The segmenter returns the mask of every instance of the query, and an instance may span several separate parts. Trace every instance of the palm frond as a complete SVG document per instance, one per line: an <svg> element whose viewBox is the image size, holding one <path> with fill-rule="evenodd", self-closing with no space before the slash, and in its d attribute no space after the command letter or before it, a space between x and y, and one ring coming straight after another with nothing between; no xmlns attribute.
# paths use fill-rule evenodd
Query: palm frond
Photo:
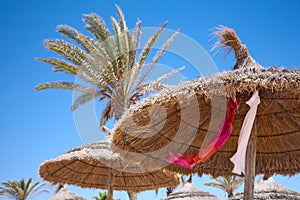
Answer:
<svg viewBox="0 0 300 200"><path fill-rule="evenodd" d="M133 47L132 42L131 35L128 30L123 12L122 11L119 6L115 4L119 18L119 26L122 34L120 38L123 38L120 40L121 54L122 60L122 64L127 67L131 67L131 57Z"/></svg>
<svg viewBox="0 0 300 200"><path fill-rule="evenodd" d="M91 90L88 90L82 94L78 97L76 99L73 104L71 109L72 111L76 110L79 106L84 104L92 100L101 95L100 93L99 93L95 90L89 89Z"/></svg>
<svg viewBox="0 0 300 200"><path fill-rule="evenodd" d="M152 47L158 38L161 33L167 25L168 22L165 22L153 35L148 41L141 53L138 60L132 68L131 71L129 80L132 80L128 83L127 87L127 91L129 91L132 86L137 79L137 77L139 74L141 70L141 69L144 65L146 59L150 52L152 48ZM140 24L137 24L137 28L135 37L136 43L137 41L136 45L138 45L137 43L139 42L140 34ZM135 86L138 87L140 84L141 86L142 81L141 81ZM136 88L134 89L135 91L136 89Z"/></svg>
<svg viewBox="0 0 300 200"><path fill-rule="evenodd" d="M117 21L114 17L111 17L111 21L113 29L114 37L116 46L118 47L120 42L119 39L121 33L121 29ZM118 50L117 48L116 50Z"/></svg>
<svg viewBox="0 0 300 200"><path fill-rule="evenodd" d="M86 79L90 82L96 82L100 78L95 78L95 76L102 76L101 74L112 69L111 65L112 65L111 59L112 60L114 56L111 52L111 47L109 41L109 40L102 43L97 42L89 37L82 34L73 28L65 25L60 25L62 26L58 26L57 31L63 34L77 42L77 43L81 45L81 47L85 49L90 55L86 54L84 58L82 58L81 67L83 68L82 71L84 71L87 76L83 77Z"/></svg>
<svg viewBox="0 0 300 200"><path fill-rule="evenodd" d="M38 195L38 194L50 192L46 189L42 189L42 187L43 187L47 184L43 183L42 184L39 182L34 183L31 187L30 184L27 186L27 190L25 191L27 191L25 196L28 198L32 198Z"/></svg>
<svg viewBox="0 0 300 200"><path fill-rule="evenodd" d="M93 13L89 14L85 14L83 20L86 24L85 28L91 32L97 39L99 43L98 47L99 49L99 51L104 52L110 57L110 62L114 62L116 57L115 52L114 46L113 44L112 37L107 27L104 22L97 14Z"/></svg>
<svg viewBox="0 0 300 200"><path fill-rule="evenodd" d="M215 183L209 182L211 183L207 183L203 184L206 186L210 186L218 188L224 191L226 191L226 187L225 186L221 184Z"/></svg>
<svg viewBox="0 0 300 200"><path fill-rule="evenodd" d="M100 117L100 127L104 126L108 120L109 119L113 116L113 112L112 103L110 99L105 107Z"/></svg>
<svg viewBox="0 0 300 200"><path fill-rule="evenodd" d="M137 89L143 93L149 92L155 90L160 90L169 86L162 84L161 83L165 80L166 80L170 78L185 68L185 66L182 67L178 69L172 70L172 71L168 73L163 75L155 80L150 82L151 83L144 84L138 87Z"/></svg>
<svg viewBox="0 0 300 200"><path fill-rule="evenodd" d="M56 27L56 31L60 33L73 40L80 45L85 48L84 44L82 42L78 37L80 34L76 29L68 25L59 25Z"/></svg>
<svg viewBox="0 0 300 200"><path fill-rule="evenodd" d="M142 94L147 93L152 91L156 91L154 90L158 91L163 89L166 88L166 85L158 83L153 83L152 82L144 84L137 88L137 90L141 92Z"/></svg>
<svg viewBox="0 0 300 200"><path fill-rule="evenodd" d="M57 39L53 40L45 40L45 46L50 50L54 51L63 56L68 60L69 60L75 64L80 66L81 65L83 61L87 59L92 60L92 58L86 53L81 49L63 40Z"/></svg>
<svg viewBox="0 0 300 200"><path fill-rule="evenodd" d="M81 66L80 67L80 74L86 81L95 85L100 85L101 79L103 79L103 76L105 69L101 68L95 67L96 63L90 64L91 62L87 61L83 61Z"/></svg>
<svg viewBox="0 0 300 200"><path fill-rule="evenodd" d="M19 200L18 196L16 194L13 189L2 188L1 186L0 191L0 197L3 197L8 198L14 200Z"/></svg>
<svg viewBox="0 0 300 200"><path fill-rule="evenodd" d="M242 184L243 180L244 179L236 176L225 176L223 177L219 177L215 179L216 183L214 182L205 183L206 186L212 186L220 189L224 191L228 194L228 197L231 197L233 194L234 190L235 190Z"/></svg>
<svg viewBox="0 0 300 200"><path fill-rule="evenodd" d="M142 77L140 81L141 84L147 77L148 77L150 73L153 69L154 67L160 59L164 54L168 48L169 48L172 43L176 38L178 36L179 32L178 31L174 33L166 42L167 43L164 43L161 49L154 58L151 63L151 64L147 70Z"/></svg>
<svg viewBox="0 0 300 200"><path fill-rule="evenodd" d="M23 179L22 179L20 183L21 183L21 188L23 189L23 193L24 199L29 195L29 190L31 189L30 187L32 180L32 178L28 178L30 179L25 183ZM40 183L38 182L36 183L33 185L32 184L32 188L33 188Z"/></svg>
<svg viewBox="0 0 300 200"><path fill-rule="evenodd" d="M122 40L121 37L122 35L121 30L118 23L114 17L111 17L111 21L113 29L114 37L114 43L115 57L116 55L115 60L116 61L115 63L114 70L118 77L119 79L122 72L120 71L122 66L120 62L121 56L122 55L121 51L121 46L120 41Z"/></svg>
<svg viewBox="0 0 300 200"><path fill-rule="evenodd" d="M85 50L93 55L93 57L97 63L96 67L97 66L99 65L107 67L111 65L110 58L108 54L105 50L104 48L100 47L99 43L98 43L91 38L82 34L75 29L69 26L65 25L61 25L57 27L57 31L63 34L77 42L77 43L81 45Z"/></svg>
<svg viewBox="0 0 300 200"><path fill-rule="evenodd" d="M84 21L86 25L85 28L91 32L98 40L102 42L104 41L111 36L111 35L105 23L101 18L101 17L94 13L90 13L92 14L84 14L83 17L84 15L83 21Z"/></svg>
<svg viewBox="0 0 300 200"><path fill-rule="evenodd" d="M79 74L78 73L78 67L75 65L71 64L59 59L53 58L47 58L49 59L43 58L36 58L36 60L42 61L48 63L53 66L53 71L56 72L63 72L75 75Z"/></svg>
<svg viewBox="0 0 300 200"><path fill-rule="evenodd" d="M31 178L26 182L25 183L24 179L19 180L21 181L10 181L2 182L3 187L0 188L0 196L5 197L12 199L18 200L21 199L28 199L42 192L45 192L49 190L41 190L41 188L45 186L45 184L41 184L38 182L32 184L32 180Z"/></svg>
<svg viewBox="0 0 300 200"><path fill-rule="evenodd" d="M80 76L81 76L88 82L96 86L101 88L105 88L109 87L109 86L113 88L115 87L115 83L118 82L118 79L115 74L110 68L102 67L104 68L99 67L95 67L87 62L83 62L82 66L80 68Z"/></svg>
<svg viewBox="0 0 300 200"><path fill-rule="evenodd" d="M38 91L46 89L61 89L68 90L85 91L92 89L81 85L72 83L72 82L61 81L59 82L47 82L40 84L35 87L35 90Z"/></svg>
<svg viewBox="0 0 300 200"><path fill-rule="evenodd" d="M118 5L116 4L115 3L116 10L117 8L117 13L119 17L120 21L120 26L121 30L128 30L127 27L124 15L122 11Z"/></svg>
<svg viewBox="0 0 300 200"><path fill-rule="evenodd" d="M168 22L165 22L158 30L158 31L154 33L154 34L148 41L145 47L140 55L138 62L137 61L138 65L136 65L140 68L142 67L146 59L146 58L150 52L152 47L158 38L159 36L166 26L167 26Z"/></svg>
<svg viewBox="0 0 300 200"><path fill-rule="evenodd" d="M133 49L132 59L133 63L131 64L132 68L135 61L136 55L139 45L141 33L141 27L142 23L141 20L138 20L136 24L136 26L134 30L133 37L132 41L133 41L134 44Z"/></svg>
<svg viewBox="0 0 300 200"><path fill-rule="evenodd" d="M233 185L236 189L237 188L244 182L244 178L236 176L234 176L233 181Z"/></svg>

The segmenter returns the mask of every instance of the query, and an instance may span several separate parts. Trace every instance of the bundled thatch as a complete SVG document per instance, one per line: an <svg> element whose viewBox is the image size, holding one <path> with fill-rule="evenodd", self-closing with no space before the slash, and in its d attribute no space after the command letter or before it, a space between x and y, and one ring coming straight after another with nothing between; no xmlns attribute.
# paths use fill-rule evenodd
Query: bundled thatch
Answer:
<svg viewBox="0 0 300 200"><path fill-rule="evenodd" d="M194 187L193 187L192 183L187 182L181 189L172 193L165 199L164 200L202 200L220 200L216 196L211 194L207 192L202 191Z"/></svg>
<svg viewBox="0 0 300 200"><path fill-rule="evenodd" d="M74 193L69 191L66 187L62 187L59 191L49 198L49 200L86 200L85 198L81 197Z"/></svg>
<svg viewBox="0 0 300 200"><path fill-rule="evenodd" d="M272 200L270 199L279 200L300 200L300 193L290 190L274 181L273 178L269 178L265 180L262 177L256 184L255 182L254 191L254 196L253 200ZM243 193L237 193L235 197L230 198L230 200L242 200L243 198Z"/></svg>
<svg viewBox="0 0 300 200"><path fill-rule="evenodd" d="M220 40L221 45L232 45L236 54L237 62L233 71L219 73L208 77L202 77L197 80L184 83L178 87L165 90L144 100L130 109L116 125L113 136L113 143L119 148L126 150L120 153L123 158L139 161L140 165L148 166L155 165L163 167L167 165L165 161L170 151L188 154L193 154L201 148L207 134L215 131L219 128L226 111L226 97L240 97L242 101L235 118L234 129L228 141L220 150L204 163L196 166L191 170L175 165L168 166L169 169L185 174L192 172L198 172L199 174L208 173L214 176L225 175L230 175L233 167L230 157L236 152L239 134L244 118L249 108L245 103L252 95L254 91L258 90L261 99L254 125L253 131L257 131L256 148L256 174L262 173L268 175L276 174L290 175L300 172L300 70L290 70L282 68L271 67L267 69L262 67L249 56L247 48L239 42L236 46ZM229 30L217 33L224 37L238 37ZM139 156L133 155L127 152L138 152Z"/></svg>
<svg viewBox="0 0 300 200"><path fill-rule="evenodd" d="M135 192L138 192L146 190L158 189L162 187L177 186L180 182L179 177L174 173L168 172L167 170L163 170L138 173L142 171L138 165L135 166L135 173L123 172L127 164L118 155L111 152L111 144L109 140L105 139L105 140L95 143L82 146L83 147L76 148L57 158L47 161L40 166L39 172L41 177L54 184L69 184L76 185L81 187L94 188L107 189L108 185L109 173L110 165L112 170L113 176L112 186L114 190L123 190Z"/></svg>

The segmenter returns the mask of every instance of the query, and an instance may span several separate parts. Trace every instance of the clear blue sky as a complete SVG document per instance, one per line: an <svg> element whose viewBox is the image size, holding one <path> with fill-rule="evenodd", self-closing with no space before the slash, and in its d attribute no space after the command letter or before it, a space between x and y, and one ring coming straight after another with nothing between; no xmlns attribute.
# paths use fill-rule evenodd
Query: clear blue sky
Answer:
<svg viewBox="0 0 300 200"><path fill-rule="evenodd" d="M148 1L67 0L0 0L0 38L2 47L0 51L1 63L0 72L1 76L0 81L1 87L0 110L1 114L0 127L1 138L0 143L1 160L0 171L0 181L26 179L32 176L35 181L41 180L38 175L38 168L41 163L48 159L54 158L77 146L82 144L76 130L72 114L70 110L72 99L72 93L65 91L44 91L38 93L34 91L34 86L42 82L72 78L50 72L52 68L46 64L34 60L35 57L45 57L54 56L43 47L43 39L62 37L54 31L58 24L68 24L85 33L81 19L83 13L97 12L109 25L109 17L116 14L114 3L119 5L125 13L129 28L133 28L137 19L141 19L144 27L160 26L164 21L169 20L168 28L175 30L179 27L181 32L187 35L203 46L205 50L209 51L213 43L209 34L212 27L222 24L234 28L242 40L248 47L252 56L264 66L276 65L294 68L300 66L300 55L299 51L300 39L300 1L293 0L285 1L272 0L234 1L195 1L154 0ZM290 178L275 176L275 180L289 188L300 192L300 175ZM209 52L220 70L229 70L234 63L231 56L224 60L221 54L213 56L213 53ZM224 194L217 190L201 185L209 179L205 177L195 181L196 186L203 190L208 190L224 199ZM160 190L157 198L154 191L142 193L138 198L142 199L160 199L164 194L164 190ZM97 191L70 187L71 190L90 199ZM183 73L189 79L195 79L198 75L189 69ZM125 193L116 193L116 197L127 199ZM34 199L47 199L50 195L43 195ZM179 63L175 68L181 67Z"/></svg>

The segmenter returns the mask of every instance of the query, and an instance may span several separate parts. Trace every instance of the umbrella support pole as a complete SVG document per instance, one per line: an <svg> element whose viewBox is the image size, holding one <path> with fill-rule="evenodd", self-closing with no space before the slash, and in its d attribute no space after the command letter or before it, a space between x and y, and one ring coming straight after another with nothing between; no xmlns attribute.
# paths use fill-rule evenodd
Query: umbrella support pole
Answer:
<svg viewBox="0 0 300 200"><path fill-rule="evenodd" d="M245 177L244 196L244 200L253 200L254 192L254 184L255 174L256 154L256 137L257 133L256 131L256 127L254 127L254 129L251 133L248 143L246 154L245 167Z"/></svg>
<svg viewBox="0 0 300 200"><path fill-rule="evenodd" d="M107 200L113 200L113 183L112 185L113 181L113 170L111 167L107 170L109 171L108 178L108 193Z"/></svg>

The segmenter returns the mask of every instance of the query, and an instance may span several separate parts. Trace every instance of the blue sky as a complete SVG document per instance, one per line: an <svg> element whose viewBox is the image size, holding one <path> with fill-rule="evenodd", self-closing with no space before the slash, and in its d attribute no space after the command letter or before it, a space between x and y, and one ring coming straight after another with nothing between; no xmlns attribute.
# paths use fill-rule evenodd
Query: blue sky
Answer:
<svg viewBox="0 0 300 200"><path fill-rule="evenodd" d="M54 158L77 146L82 144L77 132L71 110L72 96L71 92L55 90L38 92L33 91L36 84L46 81L73 79L64 75L52 73L49 65L34 60L35 57L50 57L56 55L47 51L43 45L43 40L51 38L62 38L55 30L56 26L60 24L68 24L85 33L83 22L81 21L83 13L97 12L109 25L110 16L116 16L115 3L119 4L125 14L129 28L134 28L137 18L141 19L144 27L158 27L165 21L169 21L168 28L174 30L180 28L180 32L190 37L203 47L208 52L213 44L210 34L212 28L218 25L224 25L234 28L242 40L248 47L251 55L264 66L274 65L295 68L300 65L299 47L300 43L300 1L293 0L287 1L272 0L234 1L193 1L155 0L147 1L71 0L0 0L0 38L2 46L0 50L1 62L0 72L1 76L0 83L2 85L0 103L1 116L0 125L1 138L0 143L1 160L0 171L0 181L26 179L32 176L35 181L41 180L38 175L38 168L41 163L48 159ZM209 52L220 71L229 70L234 63L231 54L225 60L222 55ZM300 192L300 175L289 178L276 175L275 180L292 189ZM197 187L217 194L220 198L224 198L223 192L210 188L205 187L201 184L209 180L206 176L195 181ZM139 199L160 199L164 194L164 190L160 190L157 197L153 191L140 194ZM97 191L70 187L71 190L90 199ZM187 68L182 74L188 79L194 79L199 75L191 69ZM124 193L117 192L115 196L122 199L128 199ZM170 62L176 69L185 63ZM50 195L43 195L34 199L47 199Z"/></svg>

